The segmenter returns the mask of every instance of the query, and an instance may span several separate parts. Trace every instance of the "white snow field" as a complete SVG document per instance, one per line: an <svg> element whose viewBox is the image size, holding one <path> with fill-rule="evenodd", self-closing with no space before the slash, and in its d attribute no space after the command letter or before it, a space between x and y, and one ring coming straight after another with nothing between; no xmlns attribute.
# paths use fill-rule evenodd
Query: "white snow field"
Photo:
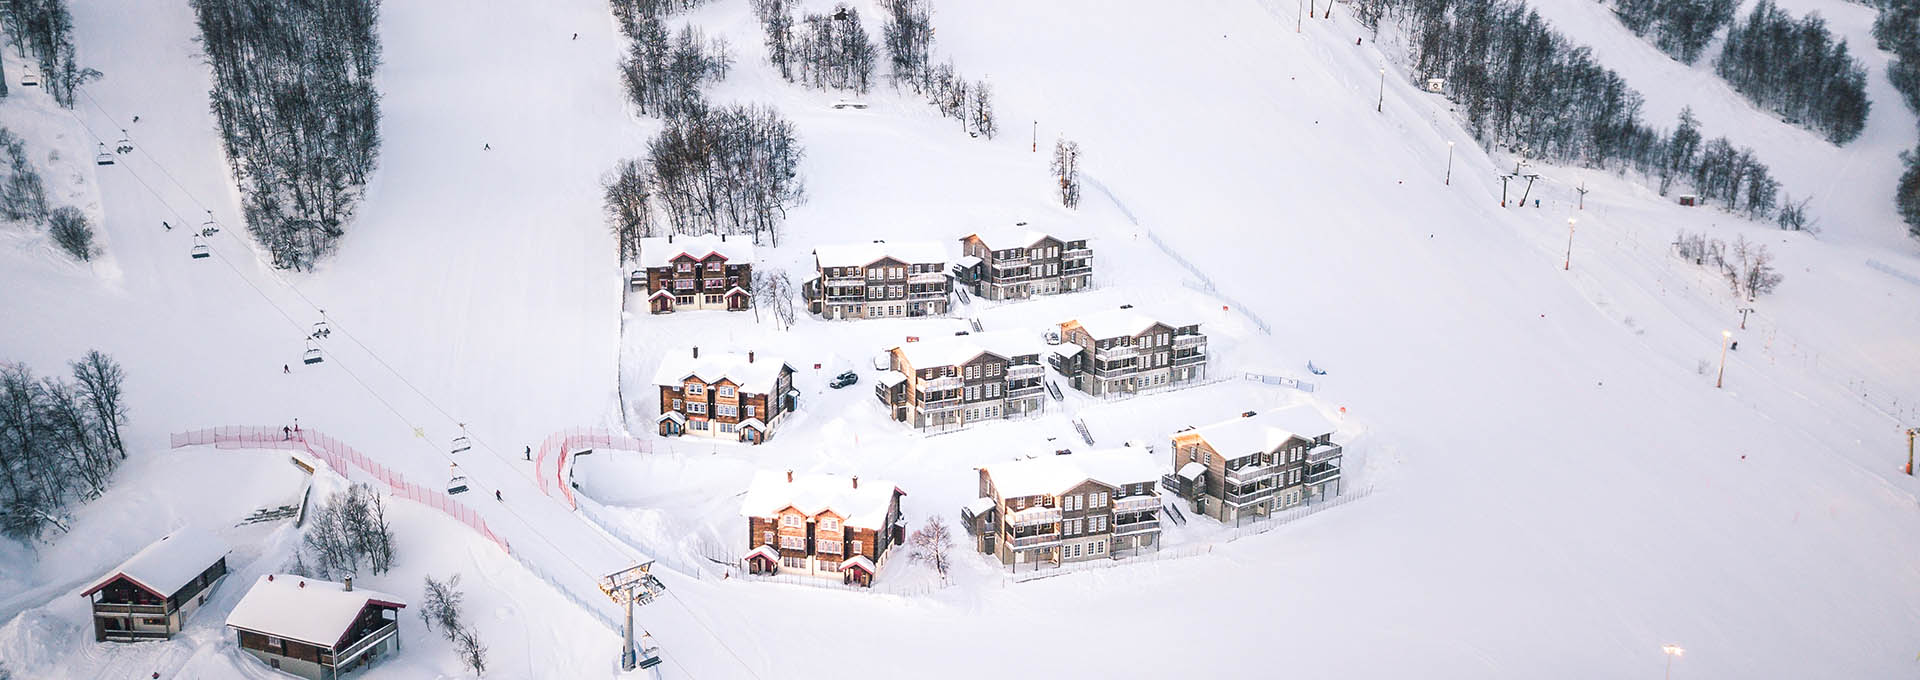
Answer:
<svg viewBox="0 0 1920 680"><path fill-rule="evenodd" d="M788 332L739 312L651 316L632 300L600 212L599 177L659 127L627 109L613 68L624 45L602 0L384 2L380 168L338 254L311 274L276 273L260 263L245 236L206 100L207 76L185 0L74 2L82 61L105 72L72 116L17 87L0 116L36 148L83 160L97 135L127 127L140 150L112 168L70 164L49 181L102 218L107 260L78 267L10 224L0 245L0 356L48 374L95 346L127 367L134 455L106 496L76 509L73 531L34 547L0 542L0 662L24 678L271 677L219 624L246 582L285 563L298 541L288 524L233 526L305 484L282 452L169 449L166 434L216 425L300 425L329 433L422 485L440 484L453 457L478 488L462 496L512 548L512 556L425 506L391 500L400 553L394 572L363 577L366 587L417 598L422 576L460 573L496 677L612 677L618 640L592 577L651 555L670 595L637 613L666 655L662 678L830 677L850 668L913 677L975 677L1011 670L1071 677L1645 677L1661 671L1665 642L1685 646L1673 677L1905 677L1912 674L1920 612L1920 512L1900 430L1920 424L1920 250L1891 215L1888 190L1915 123L1884 82L1861 9L1832 0L1795 0L1792 11L1822 10L1870 65L1874 114L1861 141L1838 150L1733 98L1704 68L1675 65L1579 2L1541 8L1645 94L1656 126L1690 103L1710 133L1753 146L1795 196L1810 194L1825 231L1816 237L1671 203L1628 177L1543 167L1542 208L1499 209L1497 171L1512 161L1478 152L1439 98L1376 70L1390 61L1340 7L1297 34L1285 3L936 2L937 54L994 86L1003 136L974 140L915 98L880 87L864 112L829 108L841 94L801 90L771 73L745 1L717 0L677 18L731 41L738 64L712 99L771 103L798 126L809 198L758 264L805 278L812 245L877 239L942 241L1019 220L1094 236L1096 291L1008 305L975 301L948 319L799 323ZM1171 431L1289 402L1345 411L1346 485L1355 500L1257 535L1237 535L1201 517L1169 532L1164 557L1019 583L986 557L964 553L949 584L896 554L872 593L725 578L710 561L740 553L739 495L755 470L789 468L897 481L910 522L957 517L983 463L1079 445L1068 416L1083 418L1103 449L1137 439L1162 454ZM1040 417L926 437L887 420L873 401L870 356L907 336L947 336L977 317L989 333L1018 333L1119 304L1204 326L1219 377L1328 368L1312 395L1234 380L1114 403L1069 394ZM79 587L173 527L203 525L235 545L235 577L179 639L128 646L92 643ZM653 437L649 381L662 353L690 345L782 357L797 369L801 408L761 447ZM1740 330L1740 299L1666 248L1678 229L1765 242L1787 278ZM592 455L574 469L589 518L542 494L519 449L572 426L630 428L653 452ZM366 678L460 677L451 647L405 612L403 652L370 668ZM1043 149L1058 134L1082 144L1088 189L1077 212L1055 206ZM199 225L208 209L221 227L211 259L188 259L189 236L159 221ZM321 307L334 324L323 364L298 362ZM1206 271L1221 295L1203 293L1148 232ZM1713 387L1723 328L1743 342ZM825 381L852 368L862 382L831 391ZM341 486L338 469L316 475L316 493ZM448 454L462 422L476 447ZM878 7L858 2L877 36ZM1448 140L1460 142L1445 185Z"/></svg>

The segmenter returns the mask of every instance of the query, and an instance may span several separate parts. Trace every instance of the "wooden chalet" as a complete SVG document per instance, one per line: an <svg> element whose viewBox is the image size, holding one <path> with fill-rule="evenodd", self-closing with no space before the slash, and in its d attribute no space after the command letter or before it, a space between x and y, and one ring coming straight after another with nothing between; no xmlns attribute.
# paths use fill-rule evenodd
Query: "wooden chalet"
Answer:
<svg viewBox="0 0 1920 680"><path fill-rule="evenodd" d="M669 236L640 239L640 269L635 270L630 280L631 289L646 291L650 313L659 314L691 310L743 311L751 308L752 270L753 247L749 241L738 239L729 242L726 236Z"/></svg>
<svg viewBox="0 0 1920 680"><path fill-rule="evenodd" d="M261 576L230 614L225 624L236 631L240 648L276 670L313 680L336 680L351 671L368 666L385 654L399 652L398 610L407 606L403 600L391 594L354 588L351 577L338 583L285 574L269 574Z"/></svg>
<svg viewBox="0 0 1920 680"><path fill-rule="evenodd" d="M796 474L791 471L762 471L755 476L742 501L742 515L748 519L748 547L741 559L749 574L770 574L784 571L830 578L838 576L844 583L869 587L892 546L905 541L905 529L900 504L904 492L891 482L823 474Z"/></svg>
<svg viewBox="0 0 1920 680"><path fill-rule="evenodd" d="M660 408L656 420L657 432L662 436L696 435L754 444L768 441L779 423L797 407L798 392L793 386L793 368L778 358L758 358L752 350L744 354L712 353L703 358L698 347L692 347L685 353L676 353L664 358L654 377L659 390Z"/></svg>
<svg viewBox="0 0 1920 680"><path fill-rule="evenodd" d="M181 630L186 619L206 601L214 589L228 574L225 557L230 550L225 542L205 530L188 527L176 531L147 546L90 585L80 594L91 601L95 641L134 641L170 638Z"/></svg>

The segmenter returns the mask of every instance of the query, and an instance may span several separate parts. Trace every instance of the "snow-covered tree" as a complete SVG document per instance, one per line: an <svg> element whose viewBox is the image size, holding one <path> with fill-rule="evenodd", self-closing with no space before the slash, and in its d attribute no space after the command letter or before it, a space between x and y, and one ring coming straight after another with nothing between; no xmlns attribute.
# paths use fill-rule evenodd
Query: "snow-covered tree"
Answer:
<svg viewBox="0 0 1920 680"><path fill-rule="evenodd" d="M620 259L624 262L638 260L641 238L655 235L650 204L652 177L650 168L638 159L628 159L620 162L604 184L605 212L611 228L616 237Z"/></svg>
<svg viewBox="0 0 1920 680"><path fill-rule="evenodd" d="M49 233L56 245L73 257L84 262L92 259L97 253L94 243L94 232L86 216L77 208L70 206L63 206L53 210L48 217Z"/></svg>
<svg viewBox="0 0 1920 680"><path fill-rule="evenodd" d="M384 513L384 498L366 484L355 484L347 489L331 494L322 510L315 515L304 539L305 547L311 557L311 565L319 578L332 579L357 573L364 567L377 574L386 572L391 566L395 554L394 537Z"/></svg>
<svg viewBox="0 0 1920 680"><path fill-rule="evenodd" d="M1077 144L1062 137L1057 139L1052 159L1051 167L1059 189L1059 195L1063 206L1069 208L1077 208L1080 199L1081 183L1079 176L1079 148Z"/></svg>
<svg viewBox="0 0 1920 680"><path fill-rule="evenodd" d="M455 644L463 665L477 676L483 676L487 668L487 649L477 636L476 632L470 627L458 628L458 636Z"/></svg>
<svg viewBox="0 0 1920 680"><path fill-rule="evenodd" d="M913 555L916 559L925 561L934 567L944 580L947 576L951 565L951 551L953 543L951 532L939 515L930 515L922 527L909 536L909 543L913 550Z"/></svg>
<svg viewBox="0 0 1920 680"><path fill-rule="evenodd" d="M440 634L451 642L457 641L458 635L464 623L460 609L465 594L459 589L460 575L456 573L444 580L438 580L429 574L425 578L420 614L427 629L431 631L438 627Z"/></svg>

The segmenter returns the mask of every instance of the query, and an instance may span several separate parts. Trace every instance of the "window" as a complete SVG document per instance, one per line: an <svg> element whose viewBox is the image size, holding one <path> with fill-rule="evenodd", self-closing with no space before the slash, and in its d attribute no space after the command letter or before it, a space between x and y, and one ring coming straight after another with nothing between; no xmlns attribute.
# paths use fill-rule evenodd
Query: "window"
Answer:
<svg viewBox="0 0 1920 680"><path fill-rule="evenodd" d="M704 295L704 302L708 304L717 304L721 302L722 295L712 294Z"/></svg>
<svg viewBox="0 0 1920 680"><path fill-rule="evenodd" d="M767 544L769 545L774 543L775 532L771 530L764 530L762 533L762 544Z"/></svg>
<svg viewBox="0 0 1920 680"><path fill-rule="evenodd" d="M783 566L796 569L806 569L806 557L786 556L782 558Z"/></svg>
<svg viewBox="0 0 1920 680"><path fill-rule="evenodd" d="M781 518L781 522L782 526L791 527L799 527L803 525L800 517L796 515L783 515Z"/></svg>
<svg viewBox="0 0 1920 680"><path fill-rule="evenodd" d="M682 409L682 400L677 398L671 400L671 410L678 411Z"/></svg>
<svg viewBox="0 0 1920 680"><path fill-rule="evenodd" d="M707 263L707 269L711 272L719 272L723 270L724 264L722 261L715 260Z"/></svg>
<svg viewBox="0 0 1920 680"><path fill-rule="evenodd" d="M695 382L689 382L686 386L686 392L690 395L703 395L705 392L705 386L703 383Z"/></svg>
<svg viewBox="0 0 1920 680"><path fill-rule="evenodd" d="M751 405L747 405L742 407L744 411L743 415L748 418L756 417L755 414L755 406Z"/></svg>
<svg viewBox="0 0 1920 680"><path fill-rule="evenodd" d="M848 554L853 555L860 555L864 554L863 549L863 541L859 540L854 540L849 542L849 550Z"/></svg>
<svg viewBox="0 0 1920 680"><path fill-rule="evenodd" d="M737 425L735 423L727 422L721 422L719 428L722 433L732 433L736 432Z"/></svg>
<svg viewBox="0 0 1920 680"><path fill-rule="evenodd" d="M782 536L780 539L782 549L793 550L805 550L805 538L797 536Z"/></svg>
<svg viewBox="0 0 1920 680"><path fill-rule="evenodd" d="M691 402L687 404L688 408L688 412L698 414L705 414L707 411L707 405L703 402Z"/></svg>
<svg viewBox="0 0 1920 680"><path fill-rule="evenodd" d="M737 416L737 406L726 404L715 405L716 415L724 417L733 417Z"/></svg>
<svg viewBox="0 0 1920 680"><path fill-rule="evenodd" d="M688 428L695 430L708 430L709 428L708 421L704 420L694 420L689 421Z"/></svg>
<svg viewBox="0 0 1920 680"><path fill-rule="evenodd" d="M838 520L831 518L822 518L820 526L820 530L827 532L839 531L839 525Z"/></svg>
<svg viewBox="0 0 1920 680"><path fill-rule="evenodd" d="M689 290L693 288L693 281L689 279L678 279L674 281L674 286L676 290Z"/></svg>
<svg viewBox="0 0 1920 680"><path fill-rule="evenodd" d="M692 264L688 262L677 263L676 270L683 273L692 271Z"/></svg>
<svg viewBox="0 0 1920 680"><path fill-rule="evenodd" d="M704 287L710 289L719 289L723 285L724 281L718 278L709 278L704 281Z"/></svg>
<svg viewBox="0 0 1920 680"><path fill-rule="evenodd" d="M841 554L841 542L836 540L820 540L816 542L816 552L823 553L827 553L837 555Z"/></svg>

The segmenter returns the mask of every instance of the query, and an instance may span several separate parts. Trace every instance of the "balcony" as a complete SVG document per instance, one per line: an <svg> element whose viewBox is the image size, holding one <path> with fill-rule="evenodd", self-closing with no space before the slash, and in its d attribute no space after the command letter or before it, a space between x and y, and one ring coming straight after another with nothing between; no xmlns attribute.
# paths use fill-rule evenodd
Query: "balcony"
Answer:
<svg viewBox="0 0 1920 680"><path fill-rule="evenodd" d="M1073 259L1091 257L1091 252L1090 248L1071 248L1062 251L1060 255L1061 259Z"/></svg>
<svg viewBox="0 0 1920 680"><path fill-rule="evenodd" d="M134 642L145 640L169 640L172 634L164 631L107 630L103 632L104 638L109 641Z"/></svg>
<svg viewBox="0 0 1920 680"><path fill-rule="evenodd" d="M1259 489L1244 491L1238 493L1228 492L1223 500L1227 505L1241 506L1248 505L1272 498L1275 494L1276 487L1267 487Z"/></svg>
<svg viewBox="0 0 1920 680"><path fill-rule="evenodd" d="M1007 366L1006 376L1008 380L1021 380L1042 377L1045 372L1045 367L1040 364L1019 364Z"/></svg>
<svg viewBox="0 0 1920 680"><path fill-rule="evenodd" d="M1207 336L1195 334L1188 335L1176 335L1173 342L1175 349L1184 349L1202 346L1206 344Z"/></svg>
<svg viewBox="0 0 1920 680"><path fill-rule="evenodd" d="M1113 522L1113 535L1118 536L1131 535L1151 531L1156 531L1160 528L1158 518L1151 518L1132 522Z"/></svg>
<svg viewBox="0 0 1920 680"><path fill-rule="evenodd" d="M1005 524L1009 526L1030 526L1044 524L1057 523L1061 517L1061 511L1057 508L1041 506L1035 506L1021 510L1009 512L1005 518Z"/></svg>
<svg viewBox="0 0 1920 680"><path fill-rule="evenodd" d="M1305 478L1305 483L1312 485L1334 480L1340 477L1340 469L1336 467L1320 471L1308 473Z"/></svg>
<svg viewBox="0 0 1920 680"><path fill-rule="evenodd" d="M924 413L942 413L954 411L961 409L966 403L961 399L957 397L953 398L936 401L924 401L919 404L919 410Z"/></svg>
<svg viewBox="0 0 1920 680"><path fill-rule="evenodd" d="M1061 539L1060 533L1037 534L1028 536L1007 538L1003 536L1005 544L1012 548L1017 549L1051 546L1059 543Z"/></svg>
<svg viewBox="0 0 1920 680"><path fill-rule="evenodd" d="M388 623L355 642L342 649L335 652L333 665L338 667L347 665L371 648L392 637L397 633L397 623Z"/></svg>
<svg viewBox="0 0 1920 680"><path fill-rule="evenodd" d="M1134 346L1129 345L1111 347L1106 349L1095 349L1094 356L1098 359L1102 359L1110 361L1134 358L1139 356L1139 351Z"/></svg>
<svg viewBox="0 0 1920 680"><path fill-rule="evenodd" d="M1307 454L1307 462L1311 464L1319 464L1339 459L1343 453L1342 446L1334 444L1322 444L1310 450Z"/></svg>
<svg viewBox="0 0 1920 680"><path fill-rule="evenodd" d="M1019 388L1010 389L1006 391L1006 397L1011 398L1022 398L1041 394L1045 388L1041 385L1036 384L1031 386Z"/></svg>
<svg viewBox="0 0 1920 680"><path fill-rule="evenodd" d="M943 284L948 278L946 274L942 272L922 272L911 274L906 281L911 284Z"/></svg>
<svg viewBox="0 0 1920 680"><path fill-rule="evenodd" d="M99 602L94 604L94 611L98 614L120 616L130 614L134 615L159 617L168 615L170 613L165 605L147 605Z"/></svg>
<svg viewBox="0 0 1920 680"><path fill-rule="evenodd" d="M821 278L822 285L829 286L859 286L863 287L867 284L867 280L861 276L834 276Z"/></svg>
<svg viewBox="0 0 1920 680"><path fill-rule="evenodd" d="M1232 468L1226 469L1225 478L1230 482L1236 484L1246 484L1272 477L1281 472L1283 466L1279 464L1270 464L1257 466L1244 466L1237 469Z"/></svg>
<svg viewBox="0 0 1920 680"><path fill-rule="evenodd" d="M923 393L933 391L938 391L958 389L963 386L963 379L958 375L954 375L931 379L922 380L917 384L916 389Z"/></svg>
<svg viewBox="0 0 1920 680"><path fill-rule="evenodd" d="M1130 513L1156 510L1159 506L1159 498L1155 495L1138 495L1113 499L1114 513Z"/></svg>
<svg viewBox="0 0 1920 680"><path fill-rule="evenodd" d="M943 290L933 290L931 291L913 291L908 293L907 300L937 300L947 298L947 292Z"/></svg>
<svg viewBox="0 0 1920 680"><path fill-rule="evenodd" d="M1027 252L1021 249L1017 254L1011 255L997 255L993 257L993 266L1000 267L1004 266L1025 265L1028 259Z"/></svg>
<svg viewBox="0 0 1920 680"><path fill-rule="evenodd" d="M1171 365L1176 366L1187 366L1201 364L1207 362L1207 357L1204 353L1185 356L1177 356L1171 360Z"/></svg>

